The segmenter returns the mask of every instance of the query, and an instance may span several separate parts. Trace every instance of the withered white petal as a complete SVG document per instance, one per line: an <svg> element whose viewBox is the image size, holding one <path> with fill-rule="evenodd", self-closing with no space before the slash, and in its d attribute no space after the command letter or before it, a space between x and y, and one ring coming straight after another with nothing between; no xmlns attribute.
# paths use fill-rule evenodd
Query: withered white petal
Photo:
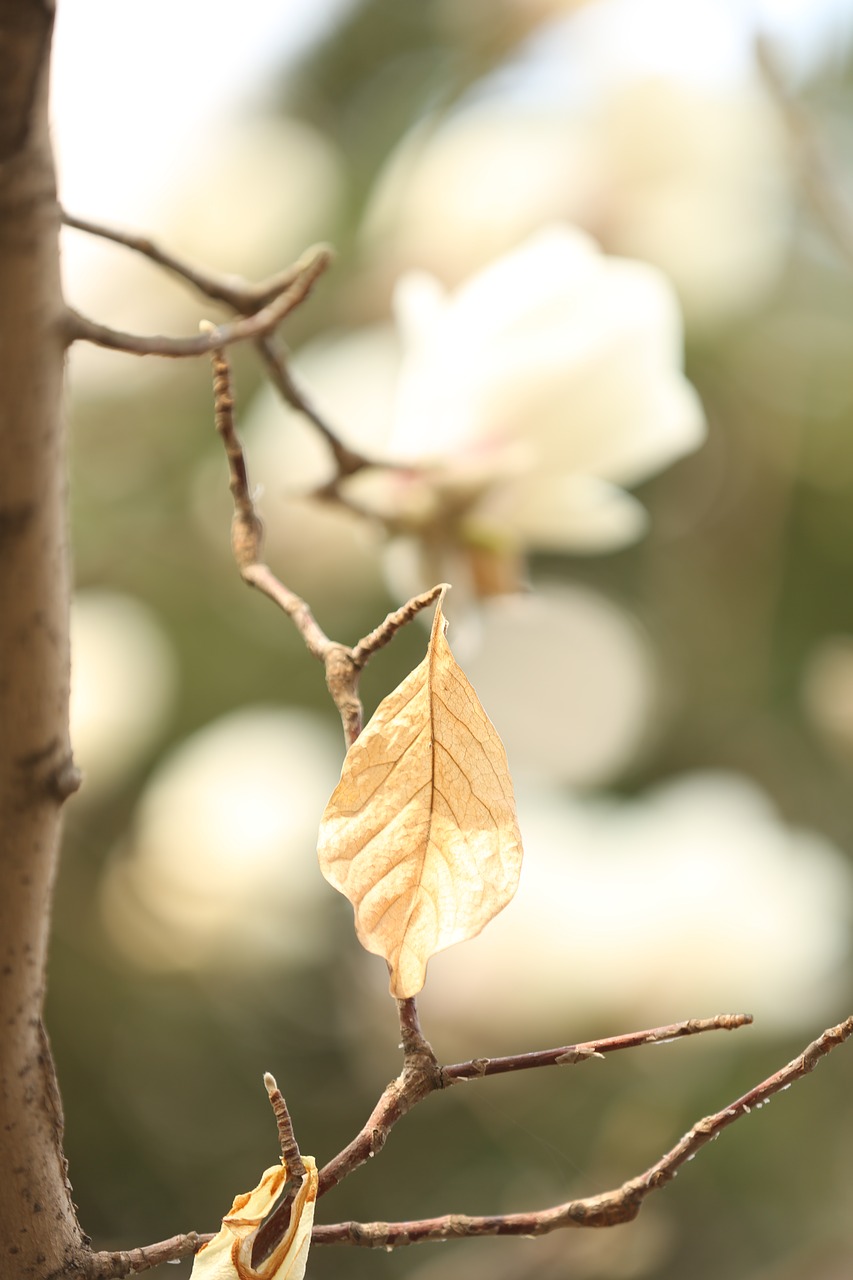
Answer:
<svg viewBox="0 0 853 1280"><path fill-rule="evenodd" d="M303 1157L307 1172L293 1201L288 1230L270 1255L255 1268L252 1264L252 1250L259 1229L282 1195L288 1181L288 1172L284 1163L266 1169L257 1188L235 1197L230 1212L222 1219L222 1228L213 1239L201 1247L194 1259L190 1280L303 1280L310 1244L319 1175L312 1157Z"/></svg>

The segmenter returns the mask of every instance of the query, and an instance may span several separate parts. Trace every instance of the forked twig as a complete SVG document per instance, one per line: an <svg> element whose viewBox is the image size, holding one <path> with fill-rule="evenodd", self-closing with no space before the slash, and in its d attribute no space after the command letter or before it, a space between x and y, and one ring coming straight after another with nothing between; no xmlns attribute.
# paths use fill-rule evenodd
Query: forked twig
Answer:
<svg viewBox="0 0 853 1280"><path fill-rule="evenodd" d="M412 1244L489 1235L541 1236L558 1229L617 1225L634 1219L648 1195L670 1182L682 1167L728 1126L766 1104L770 1099L813 1070L820 1060L853 1035L853 1016L825 1031L789 1063L722 1110L698 1120L674 1146L644 1172L613 1190L528 1213L474 1216L459 1214L394 1223L343 1223L313 1226L313 1244L346 1244L372 1248L394 1248ZM209 1237L192 1233L143 1248L116 1254L92 1254L88 1280L107 1280L147 1269L159 1263L189 1256ZM661 1028L610 1039L609 1043L656 1043L672 1037L655 1035L674 1028ZM683 1034L743 1025L730 1015L693 1023L694 1030ZM587 1042L604 1046L608 1041Z"/></svg>
<svg viewBox="0 0 853 1280"><path fill-rule="evenodd" d="M308 253L298 266L295 275L272 301L252 314L214 328L197 336L181 338L158 335L141 335L124 332L91 320L69 307L67 315L67 334L69 342L83 339L103 347L141 356L156 355L171 358L195 357L242 341L266 336L274 331L285 317L305 299L318 278L329 267L332 253L325 247L318 247Z"/></svg>
<svg viewBox="0 0 853 1280"><path fill-rule="evenodd" d="M314 1244L344 1244L387 1248L452 1238L497 1235L539 1236L561 1228L610 1226L633 1220L647 1196L673 1179L681 1166L691 1160L699 1150L735 1121L766 1104L770 1098L813 1070L821 1059L853 1034L853 1016L837 1026L829 1028L792 1061L724 1109L697 1121L679 1142L646 1171L613 1190L529 1213L477 1216L451 1214L436 1218L394 1223L343 1223L313 1228Z"/></svg>
<svg viewBox="0 0 853 1280"><path fill-rule="evenodd" d="M211 300L230 306L238 316L249 317L266 307L294 284L302 269L298 262L256 284L236 275L222 275L197 267L165 249L150 238L76 216L63 210L62 219L67 226L129 249L169 271ZM344 444L336 433L294 381L288 365L286 350L271 331L250 335L265 365L270 378L287 404L307 418L323 437L335 460L338 481L371 463L366 456ZM203 354L213 348L203 347ZM88 337L89 331L78 336Z"/></svg>
<svg viewBox="0 0 853 1280"><path fill-rule="evenodd" d="M696 1019L587 1042L496 1058L478 1058L444 1067L438 1066L431 1048L422 1038L413 1001L399 1001L404 1053L404 1070L385 1090L358 1135L320 1171L318 1198L380 1151L396 1123L419 1102L435 1090L494 1075L549 1066L574 1065L620 1050L673 1040L714 1030L733 1030L750 1024L753 1018L746 1014L725 1014L706 1019Z"/></svg>
<svg viewBox="0 0 853 1280"><path fill-rule="evenodd" d="M393 638L397 631L438 597L440 586L413 598L401 608L388 615L384 622L353 648L331 640L320 627L307 603L283 584L262 559L263 526L254 506L245 458L234 420L234 400L229 362L223 350L216 348L212 352L216 428L223 442L229 468L229 485L234 505L232 525L232 551L243 580L266 595L292 619L312 656L324 663L329 691L341 717L347 747L351 746L362 730L363 710L358 691L360 675L370 657ZM208 333L222 332L205 322Z"/></svg>
<svg viewBox="0 0 853 1280"><path fill-rule="evenodd" d="M241 315L251 315L267 305L287 289L299 273L299 264L292 265L260 282L254 283L235 275L222 275L194 265L163 248L151 238L76 216L63 209L62 222L68 227L132 250L169 271L193 287L209 299L223 303Z"/></svg>

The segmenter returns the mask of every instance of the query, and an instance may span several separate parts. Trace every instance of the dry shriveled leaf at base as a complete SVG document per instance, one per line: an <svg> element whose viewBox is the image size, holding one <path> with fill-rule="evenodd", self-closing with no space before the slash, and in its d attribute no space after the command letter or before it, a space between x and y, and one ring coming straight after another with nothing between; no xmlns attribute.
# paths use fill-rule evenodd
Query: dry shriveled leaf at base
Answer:
<svg viewBox="0 0 853 1280"><path fill-rule="evenodd" d="M255 1190L237 1196L217 1235L201 1247L195 1256L190 1280L303 1280L310 1245L319 1175L312 1157L302 1157L307 1171L293 1200L287 1232L271 1254L254 1270L251 1264L252 1249L259 1228L284 1194L293 1192L284 1164L267 1168Z"/></svg>
<svg viewBox="0 0 853 1280"><path fill-rule="evenodd" d="M476 935L511 900L518 883L522 853L512 785L503 744L447 644L440 598L425 659L381 705L346 756L340 782L329 801L321 825L318 851L323 875L354 905L356 933L367 950L385 957L391 970L391 993L398 998L412 997L423 987L428 959L440 950Z"/></svg>

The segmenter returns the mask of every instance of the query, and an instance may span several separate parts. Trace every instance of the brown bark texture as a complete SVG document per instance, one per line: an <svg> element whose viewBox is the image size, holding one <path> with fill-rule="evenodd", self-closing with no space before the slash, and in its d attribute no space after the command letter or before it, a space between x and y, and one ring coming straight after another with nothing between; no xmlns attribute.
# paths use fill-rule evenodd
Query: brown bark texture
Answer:
<svg viewBox="0 0 853 1280"><path fill-rule="evenodd" d="M46 0L0 0L0 1277L41 1279L73 1268L82 1248L62 1154L62 1111L42 1019L51 892L56 869L63 799L76 785L68 738L69 645L68 640L69 575L66 520L66 465L63 426L64 315L60 284L58 246L59 215L48 129L47 96L54 6Z"/></svg>

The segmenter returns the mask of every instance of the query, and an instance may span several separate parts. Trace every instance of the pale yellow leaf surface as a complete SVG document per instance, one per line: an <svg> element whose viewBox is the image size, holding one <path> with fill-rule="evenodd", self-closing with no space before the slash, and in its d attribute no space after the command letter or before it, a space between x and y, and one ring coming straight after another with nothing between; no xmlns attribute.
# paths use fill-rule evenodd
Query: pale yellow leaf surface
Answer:
<svg viewBox="0 0 853 1280"><path fill-rule="evenodd" d="M315 1161L310 1157L303 1157L306 1173L293 1202L288 1230L273 1252L255 1270L251 1264L252 1248L259 1228L287 1187L288 1176L286 1167L282 1164L267 1169L255 1190L236 1196L230 1211L222 1220L222 1227L215 1237L199 1249L195 1256L190 1280L303 1280L310 1245L318 1181Z"/></svg>
<svg viewBox="0 0 853 1280"><path fill-rule="evenodd" d="M391 993L398 998L412 997L423 987L428 960L435 952L476 935L511 899L518 884L522 855L513 791L504 748L470 684L453 657L445 637L446 624L439 599L426 658L381 704L346 756L340 781L323 815L318 849L322 874L353 903L357 935L366 949L387 959L391 973Z"/></svg>

